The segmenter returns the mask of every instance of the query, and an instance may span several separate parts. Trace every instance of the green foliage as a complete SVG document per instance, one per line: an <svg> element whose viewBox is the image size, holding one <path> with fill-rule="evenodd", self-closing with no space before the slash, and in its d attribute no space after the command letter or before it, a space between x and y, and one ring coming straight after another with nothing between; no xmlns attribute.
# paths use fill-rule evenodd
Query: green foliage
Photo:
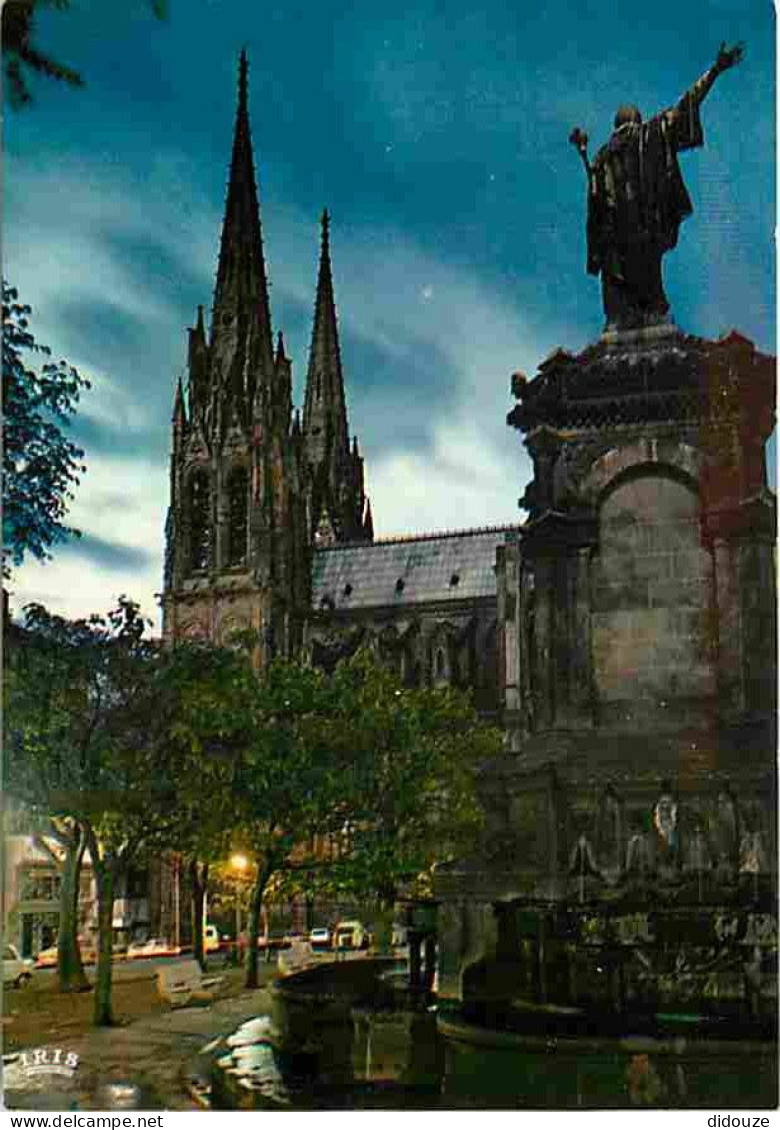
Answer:
<svg viewBox="0 0 780 1130"><path fill-rule="evenodd" d="M169 721L170 749L179 768L180 803L198 817L184 822L197 835L197 828L220 827L229 831L232 844L246 849L265 876L286 865L300 844L332 824L340 799L343 745L343 718L338 734L334 725L335 692L322 672L293 663L275 662L258 674L244 652L202 645L177 645L169 662L168 690L173 707ZM184 842L177 831L180 850Z"/></svg>
<svg viewBox="0 0 780 1130"><path fill-rule="evenodd" d="M158 757L165 762L176 783L169 823L169 847L199 862L214 862L224 857L230 844L237 756L242 748L245 736L240 714L242 702L250 692L254 676L247 658L239 652L199 642L178 644L161 655L155 688L156 740L159 746Z"/></svg>
<svg viewBox="0 0 780 1130"><path fill-rule="evenodd" d="M469 852L482 826L482 814L476 796L476 773L481 763L498 754L504 741L501 732L480 722L467 695L452 688L406 688L367 651L336 669L333 682L347 726L345 732L350 753L349 794L345 796L348 824L341 838L339 857L321 875L326 885L365 896L373 894L386 904L392 901L402 884L410 894L426 895L433 866Z"/></svg>
<svg viewBox="0 0 780 1130"><path fill-rule="evenodd" d="M71 822L80 839L72 846L79 852L82 833L97 881L99 946L94 1003L95 1024L112 1023L111 998L114 893L116 881L139 850L153 845L165 832L175 793L175 781L164 759L158 756L162 744L154 740L158 647L144 638L145 624L135 603L122 597L117 608L104 617L68 621L35 604L26 608L24 626L10 633L4 682L7 780L10 794L37 812Z"/></svg>
<svg viewBox="0 0 780 1130"><path fill-rule="evenodd" d="M70 6L69 0L8 0L2 10L2 45L6 80L10 103L16 109L33 101L27 83L26 70L75 86L83 86L83 80L77 72L40 51L35 43L36 29L35 13L42 8L52 8L62 11Z"/></svg>
<svg viewBox="0 0 780 1130"><path fill-rule="evenodd" d="M392 901L401 883L423 893L433 865L468 852L481 828L482 818L475 791L475 774L480 763L500 752L502 733L480 722L466 694L450 689L406 689L366 651L339 665L332 676L298 663L276 661L258 673L245 654L204 645L181 645L174 649L169 668L179 701L170 723L170 743L181 791L175 837L177 850L199 849L212 859L239 848L252 858L258 881L288 890L335 891Z"/></svg>
<svg viewBox="0 0 780 1130"><path fill-rule="evenodd" d="M23 628L15 630L8 643L4 717L7 782L8 791L34 811L55 818L69 818L92 830L103 852L124 860L158 829L159 817L168 811L174 788L173 778L148 737L156 716L152 708L158 648L144 638L145 624L135 604L124 598L110 614L72 621L52 614L39 604L26 607Z"/></svg>
<svg viewBox="0 0 780 1130"><path fill-rule="evenodd" d="M44 363L38 372L26 366L27 354L51 355L49 349L36 343L28 323L30 307L18 303L18 292L3 282L3 402L4 424L3 466L3 572L7 575L9 562L19 566L27 552L39 559L48 558L51 546L79 532L66 528L64 519L80 475L85 469L81 464L84 452L67 437L64 430L78 403L82 389L89 388L89 382L64 361Z"/></svg>

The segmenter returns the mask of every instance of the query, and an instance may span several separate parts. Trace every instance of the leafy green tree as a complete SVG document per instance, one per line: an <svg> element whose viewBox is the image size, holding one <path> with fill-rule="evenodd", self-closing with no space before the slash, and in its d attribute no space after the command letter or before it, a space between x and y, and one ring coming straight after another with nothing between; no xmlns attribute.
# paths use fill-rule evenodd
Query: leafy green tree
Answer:
<svg viewBox="0 0 780 1130"><path fill-rule="evenodd" d="M17 109L30 103L32 99L28 84L29 71L77 87L85 85L82 76L72 68L56 60L39 49L36 41L37 33L36 15L47 8L62 12L71 8L71 0L5 0L2 10L2 47L6 81L10 104ZM153 14L160 19L165 18L167 11L167 0L148 0Z"/></svg>
<svg viewBox="0 0 780 1130"><path fill-rule="evenodd" d="M504 740L501 731L480 721L467 694L452 688L407 688L365 649L337 668L333 678L335 692L349 721L349 739L352 749L349 774L348 823L341 836L337 858L314 873L325 889L339 890L375 900L389 913L401 889L411 895L429 895L432 870L436 865L469 853L481 831L483 819L476 788L479 766L500 752Z"/></svg>
<svg viewBox="0 0 780 1130"><path fill-rule="evenodd" d="M401 886L423 882L434 865L467 852L482 825L475 784L478 765L501 750L502 733L479 722L467 696L451 689L406 689L367 652L339 665L332 676L299 664L277 661L257 673L246 656L238 655L219 693L199 694L199 709L189 709L183 731L196 754L219 743L232 763L230 793L230 840L253 860L254 882L249 902L246 983L249 988L257 984L257 942L262 904L271 883L286 890L341 892L375 899L389 912Z"/></svg>
<svg viewBox="0 0 780 1130"><path fill-rule="evenodd" d="M233 798L237 736L230 713L247 679L247 659L242 653L203 642L181 642L162 656L156 692L157 739L161 744L160 751L177 783L168 820L169 838L166 846L180 854L190 880L194 956L205 967L203 928L204 907L212 868L225 860L230 847L234 814Z"/></svg>
<svg viewBox="0 0 780 1130"><path fill-rule="evenodd" d="M4 441L3 446L3 573L7 575L11 564L19 566L28 552L38 559L48 558L50 547L77 533L63 523L81 473L85 470L81 462L84 453L66 434L67 425L75 411L82 391L89 387L89 382L63 360L43 363L39 371L28 367L28 357L36 354L43 358L51 356L49 348L38 344L29 328L30 307L19 303L17 290L3 282L3 337L2 342Z"/></svg>
<svg viewBox="0 0 780 1130"><path fill-rule="evenodd" d="M262 672L247 702L248 740L244 745L236 769L236 797L240 819L236 833L257 867L249 905L246 968L246 987L256 987L258 960L257 942L263 898L271 880L302 866L318 838L325 839L338 833L347 818L351 792L349 785L349 716L331 681L321 672L296 663L275 662Z"/></svg>
<svg viewBox="0 0 780 1130"><path fill-rule="evenodd" d="M220 750L230 767L229 804L229 833L232 845L251 859L253 882L248 905L246 987L257 985L258 955L257 944L263 900L271 884L298 864L315 835L331 832L343 822L343 814L348 722L325 674L299 664L278 661L257 672L247 651L233 651L231 660L225 660L224 678L209 685L202 680L177 726L177 740L188 746L197 762L205 749L213 755Z"/></svg>
<svg viewBox="0 0 780 1130"><path fill-rule="evenodd" d="M118 881L138 852L155 845L166 834L176 785L154 734L158 647L144 636L145 626L137 605L125 598L105 617L68 621L37 605L27 606L23 630L17 633L5 688L6 763L9 792L34 811L71 827L75 841L71 853L88 851L96 881L98 900L98 958L94 1016L96 1025L112 1023L111 998L114 895ZM73 918L64 900L58 959L62 970L77 946ZM79 857L73 860L77 889Z"/></svg>

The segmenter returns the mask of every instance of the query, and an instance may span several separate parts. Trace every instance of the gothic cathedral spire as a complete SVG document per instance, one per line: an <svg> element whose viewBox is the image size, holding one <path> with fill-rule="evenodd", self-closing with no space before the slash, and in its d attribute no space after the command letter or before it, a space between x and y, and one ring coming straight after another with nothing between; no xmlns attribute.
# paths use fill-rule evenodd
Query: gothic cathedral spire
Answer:
<svg viewBox="0 0 780 1130"><path fill-rule="evenodd" d="M166 558L163 599L164 635L169 639L208 637L227 644L237 631L254 633L258 661L300 654L311 605L313 547L334 542L371 539L371 521L363 488L363 460L349 436L331 266L329 216L324 214L314 325L302 423L292 407L292 367L281 333L274 344L248 110L248 65L244 51L239 61L238 102L209 334L201 306L189 335L187 388L177 384L172 425L170 508L166 528Z"/></svg>
<svg viewBox="0 0 780 1130"><path fill-rule="evenodd" d="M330 250L330 219L326 209L321 217L321 247L314 320L306 387L303 417L304 434L307 438L307 454L312 463L319 464L331 457L338 458L349 451L347 417L333 286Z"/></svg>
<svg viewBox="0 0 780 1130"><path fill-rule="evenodd" d="M221 398L225 409L235 408L238 418L248 421L258 383L270 382L273 369L273 342L267 280L248 111L248 66L246 53L242 50L239 63L238 99L232 152L212 312L211 343L212 375L220 387L212 391Z"/></svg>
<svg viewBox="0 0 780 1130"><path fill-rule="evenodd" d="M321 246L315 310L303 413L304 456L309 476L309 532L315 542L364 540L365 497L363 491L363 462L356 451L350 452L347 414L332 274L329 213L325 209L321 219Z"/></svg>
<svg viewBox="0 0 780 1130"><path fill-rule="evenodd" d="M300 481L300 440L292 436L291 365L281 341L274 353L268 293L248 111L248 71L246 53L240 53L238 101L209 338L201 307L194 328L189 331L187 398L179 384L174 405L171 465L171 503L168 522L164 595L164 634L170 639L206 637L228 644L237 630L254 633L258 663L277 655L291 656L299 649L310 598L310 572L304 498Z"/></svg>

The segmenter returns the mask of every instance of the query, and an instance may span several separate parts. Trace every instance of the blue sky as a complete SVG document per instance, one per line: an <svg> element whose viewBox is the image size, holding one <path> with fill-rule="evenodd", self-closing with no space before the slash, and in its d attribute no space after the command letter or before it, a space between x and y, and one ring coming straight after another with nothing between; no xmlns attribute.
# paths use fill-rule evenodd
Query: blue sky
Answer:
<svg viewBox="0 0 780 1130"><path fill-rule="evenodd" d="M664 270L673 313L685 331L712 337L736 327L766 350L774 350L775 39L773 6L751 0L658 0L643 6L584 0L531 5L515 0L320 3L303 0L266 5L247 0L171 0L167 22L154 21L143 0L120 4L73 0L73 9L41 18L41 44L85 75L81 91L36 82L34 108L5 116L4 272L34 309L35 335L93 379L76 426L89 466L70 516L86 535L45 565L24 565L11 585L16 606L35 598L71 615L106 608L121 591L135 596L153 616L161 578L171 404L197 302L210 305L234 118L237 52L245 45L250 58L250 105L275 330L283 328L301 404L316 281L319 212L331 209L334 274L352 431L359 435L378 535L514 521L530 468L518 436L505 425L511 371L529 373L558 345L577 350L598 335L602 322L598 283L584 271L585 184L567 134L577 124L589 132L593 150L607 138L616 106L630 100L649 114L673 102L711 64L721 40L747 42L746 62L719 79L704 107L705 148L682 156L684 174L696 208Z"/></svg>

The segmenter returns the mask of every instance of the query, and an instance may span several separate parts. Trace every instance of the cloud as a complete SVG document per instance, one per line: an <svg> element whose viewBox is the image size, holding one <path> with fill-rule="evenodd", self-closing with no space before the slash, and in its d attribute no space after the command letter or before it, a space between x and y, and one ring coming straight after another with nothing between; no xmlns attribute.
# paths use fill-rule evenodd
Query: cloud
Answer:
<svg viewBox="0 0 780 1130"><path fill-rule="evenodd" d="M40 183L25 169L14 183L16 221L8 247L9 272L34 307L33 330L94 380L85 396L72 434L85 448L88 470L67 520L86 536L57 552L53 563L25 565L14 580L14 606L39 599L61 613L80 615L107 607L124 591L140 601L147 615L155 614L155 594L161 586L164 517L168 501L167 449L173 383L185 362L184 326L191 320L195 301L209 302L220 223L213 209L181 219L182 184L167 198L168 169L181 167L174 153L169 163L158 159L145 186L86 165ZM531 369L550 344L537 339L517 308L501 299L472 271L442 262L391 226L358 227L335 222L332 233L334 272L352 433L359 433L378 533L519 521L516 503L529 467L516 438L506 427L509 373L515 368ZM297 399L302 399L319 251L317 225L298 209L266 202L264 216L275 324L292 327L288 349L296 359ZM68 212L55 216L54 196L68 195Z"/></svg>
<svg viewBox="0 0 780 1130"><path fill-rule="evenodd" d="M16 611L31 601L41 602L60 614L74 617L108 609L123 592L139 601L146 616L157 619L155 594L162 588L162 558L165 514L167 507L167 475L163 464L140 459L128 459L118 452L113 456L96 455L88 461L88 468L67 518L68 524L82 531L83 538L55 548L52 561L42 563L30 560L14 573L9 586L12 606Z"/></svg>
<svg viewBox="0 0 780 1130"><path fill-rule="evenodd" d="M146 569L155 562L156 554L141 548L87 534L79 538L73 538L57 548L58 557L76 556L99 568L128 572Z"/></svg>

